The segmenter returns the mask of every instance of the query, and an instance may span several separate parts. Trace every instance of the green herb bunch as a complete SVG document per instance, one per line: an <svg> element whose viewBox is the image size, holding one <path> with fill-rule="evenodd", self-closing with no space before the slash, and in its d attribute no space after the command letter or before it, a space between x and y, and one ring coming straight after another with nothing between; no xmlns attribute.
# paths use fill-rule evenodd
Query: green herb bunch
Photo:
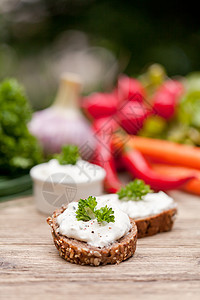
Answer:
<svg viewBox="0 0 200 300"><path fill-rule="evenodd" d="M42 153L37 141L36 138L31 135L28 129L27 125L31 118L32 112L22 86L14 79L7 79L0 83L0 171L4 174L8 174L19 173L29 169L34 165L40 163L42 160Z"/></svg>
<svg viewBox="0 0 200 300"><path fill-rule="evenodd" d="M110 223L108 222L113 222L115 221L114 212L113 210L106 205L106 206L99 208L101 209L96 209L97 204L96 197L89 196L87 199L80 199L78 203L78 208L76 212L76 217L80 222L80 220L84 221L88 221L92 219L96 218L99 223L105 222Z"/></svg>
<svg viewBox="0 0 200 300"><path fill-rule="evenodd" d="M59 162L62 165L70 164L75 165L80 156L78 147L75 145L64 145L62 148L62 152L59 154L55 155L55 157Z"/></svg>
<svg viewBox="0 0 200 300"><path fill-rule="evenodd" d="M138 201L143 200L143 196L144 196L148 193L154 192L151 190L150 186L145 184L143 180L137 179L135 179L135 180L126 185L125 187L121 188L119 192L117 193L120 200L127 201L131 200L134 201Z"/></svg>

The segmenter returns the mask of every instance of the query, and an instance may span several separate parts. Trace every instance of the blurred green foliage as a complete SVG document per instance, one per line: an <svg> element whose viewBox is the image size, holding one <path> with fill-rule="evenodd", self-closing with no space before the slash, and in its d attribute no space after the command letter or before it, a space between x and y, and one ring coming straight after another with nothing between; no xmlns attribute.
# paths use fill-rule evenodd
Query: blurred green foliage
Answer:
<svg viewBox="0 0 200 300"><path fill-rule="evenodd" d="M0 5L0 80L6 76L15 76L25 84L34 108L41 108L49 105L54 96L56 88L56 80L54 72L51 68L51 53L54 49L60 35L69 30L75 30L85 32L88 36L91 45L104 47L113 52L119 63L118 72L125 72L130 75L138 75L148 65L153 62L163 64L170 76L179 74L184 75L192 71L200 69L199 51L200 47L200 31L198 9L195 9L195 4L186 5L176 2L144 1L89 0L1 0ZM59 50L56 57L60 55Z"/></svg>
<svg viewBox="0 0 200 300"><path fill-rule="evenodd" d="M23 89L18 83L15 79L8 79L3 81L0 85L0 156L0 174L19 174L30 169L34 165L42 161L42 153L37 141L36 138L31 135L28 129L27 124L31 117L31 110L26 97Z"/></svg>

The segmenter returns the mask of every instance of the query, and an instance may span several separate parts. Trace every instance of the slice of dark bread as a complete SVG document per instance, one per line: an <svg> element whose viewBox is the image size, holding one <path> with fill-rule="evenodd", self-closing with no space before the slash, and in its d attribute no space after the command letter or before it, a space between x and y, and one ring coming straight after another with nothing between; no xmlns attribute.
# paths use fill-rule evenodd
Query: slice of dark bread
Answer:
<svg viewBox="0 0 200 300"><path fill-rule="evenodd" d="M58 250L61 257L70 262L82 265L90 265L94 266L110 264L117 264L127 259L133 255L136 249L137 235L137 228L134 220L131 220L131 224L132 226L129 232L111 245L107 247L101 248L91 246L85 242L79 241L75 239L69 238L57 232L58 226L56 220L59 215L64 212L67 206L62 206L62 208L58 209L53 213L52 217L47 217L47 223L51 226L52 230L52 234L55 246Z"/></svg>
<svg viewBox="0 0 200 300"><path fill-rule="evenodd" d="M173 208L168 210L162 212L162 213L144 218L134 220L136 224L138 232L138 238L141 238L154 235L158 233L163 232L169 231L171 230L177 213L177 208Z"/></svg>

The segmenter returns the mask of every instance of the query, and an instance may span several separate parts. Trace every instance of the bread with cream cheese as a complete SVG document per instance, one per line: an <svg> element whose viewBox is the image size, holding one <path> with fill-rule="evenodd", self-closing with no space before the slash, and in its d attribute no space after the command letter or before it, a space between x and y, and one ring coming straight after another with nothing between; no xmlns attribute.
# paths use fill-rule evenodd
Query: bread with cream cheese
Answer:
<svg viewBox="0 0 200 300"><path fill-rule="evenodd" d="M138 238L141 238L154 235L158 233L170 231L172 228L177 212L177 208L175 206L174 208L164 211L158 214L143 218L137 219L134 220L136 224L138 232Z"/></svg>
<svg viewBox="0 0 200 300"><path fill-rule="evenodd" d="M137 228L135 222L131 219L131 228L127 234L116 241L110 245L106 247L101 248L92 246L84 242L71 238L61 235L58 231L57 217L64 212L67 206L62 206L61 208L56 210L51 217L47 217L47 223L51 226L54 243L59 252L60 256L67 261L81 265L87 265L96 266L110 264L118 264L123 261L131 257L134 253L136 249L137 235Z"/></svg>

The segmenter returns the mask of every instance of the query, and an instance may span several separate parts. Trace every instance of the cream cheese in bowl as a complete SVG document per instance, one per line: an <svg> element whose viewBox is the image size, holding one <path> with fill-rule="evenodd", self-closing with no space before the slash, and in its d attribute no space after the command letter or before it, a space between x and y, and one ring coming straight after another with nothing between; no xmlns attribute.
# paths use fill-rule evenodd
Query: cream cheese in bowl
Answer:
<svg viewBox="0 0 200 300"><path fill-rule="evenodd" d="M111 207L114 213L115 221L103 224L98 222L96 218L88 221L78 221L76 217L76 211L78 207L78 202L74 202L70 203L65 211L57 217L57 224L59 225L58 232L63 235L67 236L69 238L73 238L77 240L87 242L89 245L101 248L106 247L113 243L128 233L131 228L130 220L126 213L121 210L110 197L110 195L106 195L104 196L96 197L97 205L97 209L99 209L103 206L108 205L106 206Z"/></svg>
<svg viewBox="0 0 200 300"><path fill-rule="evenodd" d="M75 165L68 164L66 165L60 165L57 159L53 159L48 162L36 166L31 169L30 174L33 180L34 184L34 196L38 210L46 214L52 214L54 210L64 204L74 201L78 200L81 198L86 198L91 194L95 196L101 195L103 192L103 183L105 176L105 170L97 165L90 163L81 159L78 160Z"/></svg>

